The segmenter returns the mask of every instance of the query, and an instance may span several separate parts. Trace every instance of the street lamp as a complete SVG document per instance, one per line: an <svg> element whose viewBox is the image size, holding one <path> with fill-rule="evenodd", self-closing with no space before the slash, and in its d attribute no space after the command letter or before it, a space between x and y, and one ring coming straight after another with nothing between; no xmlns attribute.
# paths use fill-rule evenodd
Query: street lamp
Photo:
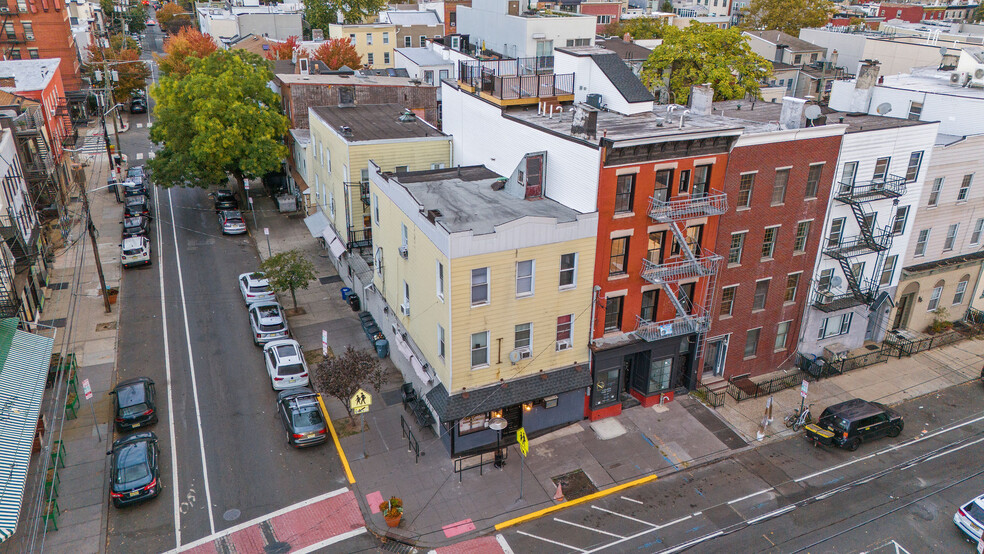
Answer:
<svg viewBox="0 0 984 554"><path fill-rule="evenodd" d="M497 442L494 461L494 467L502 469L501 468L504 464L503 456L500 445L501 433L508 425L508 422L503 418L497 417L490 420L489 428L495 430L497 434Z"/></svg>

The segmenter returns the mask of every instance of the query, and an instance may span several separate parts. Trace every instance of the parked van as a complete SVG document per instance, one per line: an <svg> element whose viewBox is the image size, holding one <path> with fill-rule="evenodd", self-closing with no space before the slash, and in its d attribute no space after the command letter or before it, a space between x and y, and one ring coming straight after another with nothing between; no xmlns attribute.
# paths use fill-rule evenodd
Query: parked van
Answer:
<svg viewBox="0 0 984 554"><path fill-rule="evenodd" d="M127 268L140 265L147 265L151 263L151 250L149 240L144 236L132 236L124 239L121 245L121 259L123 267Z"/></svg>

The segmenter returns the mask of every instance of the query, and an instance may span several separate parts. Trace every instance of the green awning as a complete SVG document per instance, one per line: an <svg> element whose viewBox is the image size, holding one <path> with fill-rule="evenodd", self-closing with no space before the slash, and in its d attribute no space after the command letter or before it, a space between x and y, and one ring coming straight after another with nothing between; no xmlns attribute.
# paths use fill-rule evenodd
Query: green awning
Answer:
<svg viewBox="0 0 984 554"><path fill-rule="evenodd" d="M14 533L22 505L36 427L45 386L54 339L17 330L18 319L14 318L0 320L0 542L5 541Z"/></svg>

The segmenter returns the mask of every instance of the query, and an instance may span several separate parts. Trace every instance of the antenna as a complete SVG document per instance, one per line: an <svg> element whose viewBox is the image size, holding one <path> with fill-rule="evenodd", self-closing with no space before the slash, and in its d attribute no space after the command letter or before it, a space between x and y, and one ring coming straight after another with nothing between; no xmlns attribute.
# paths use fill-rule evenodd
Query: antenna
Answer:
<svg viewBox="0 0 984 554"><path fill-rule="evenodd" d="M892 107L890 103L885 102L881 104L876 108L876 112L880 115L884 115L892 111Z"/></svg>

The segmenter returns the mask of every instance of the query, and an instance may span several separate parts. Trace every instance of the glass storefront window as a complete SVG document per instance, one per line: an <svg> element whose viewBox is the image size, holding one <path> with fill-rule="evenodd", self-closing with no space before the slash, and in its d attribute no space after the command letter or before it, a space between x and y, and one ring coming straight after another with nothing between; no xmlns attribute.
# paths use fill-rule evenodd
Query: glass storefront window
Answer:
<svg viewBox="0 0 984 554"><path fill-rule="evenodd" d="M592 405L596 407L602 406L616 402L618 400L619 388L618 384L620 371L617 367L613 369L597 371L592 396Z"/></svg>
<svg viewBox="0 0 984 554"><path fill-rule="evenodd" d="M669 384L672 371L672 358L655 359L651 362L648 386L647 392L651 394L669 388Z"/></svg>

